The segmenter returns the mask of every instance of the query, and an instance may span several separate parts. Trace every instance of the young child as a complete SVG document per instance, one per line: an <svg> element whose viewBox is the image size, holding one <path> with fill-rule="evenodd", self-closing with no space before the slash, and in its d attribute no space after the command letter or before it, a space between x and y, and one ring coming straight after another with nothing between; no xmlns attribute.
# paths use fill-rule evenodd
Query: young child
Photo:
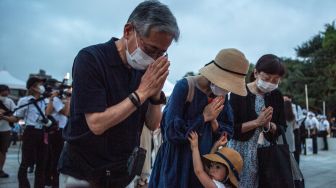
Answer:
<svg viewBox="0 0 336 188"><path fill-rule="evenodd" d="M224 135L215 143L213 149L212 147L211 153L203 156L204 162L209 168L209 170L204 170L198 146L198 136L196 132L191 132L189 136L189 140L191 144L194 171L196 175L201 183L205 188L225 188L225 184L227 186L238 187L239 175L242 170L243 161L242 158L238 152L230 148L224 147L217 151L218 147L226 144L227 140L226 134Z"/></svg>

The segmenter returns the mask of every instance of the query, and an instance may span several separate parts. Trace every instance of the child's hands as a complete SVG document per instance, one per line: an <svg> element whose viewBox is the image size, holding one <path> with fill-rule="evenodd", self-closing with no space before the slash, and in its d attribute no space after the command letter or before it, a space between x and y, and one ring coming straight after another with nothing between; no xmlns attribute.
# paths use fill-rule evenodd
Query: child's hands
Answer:
<svg viewBox="0 0 336 188"><path fill-rule="evenodd" d="M190 141L191 147L192 150L196 148L198 148L198 136L196 132L192 131L189 135L188 140Z"/></svg>
<svg viewBox="0 0 336 188"><path fill-rule="evenodd" d="M226 144L228 140L227 139L227 134L225 131L224 134L217 140L215 144L217 148L221 146L227 145Z"/></svg>

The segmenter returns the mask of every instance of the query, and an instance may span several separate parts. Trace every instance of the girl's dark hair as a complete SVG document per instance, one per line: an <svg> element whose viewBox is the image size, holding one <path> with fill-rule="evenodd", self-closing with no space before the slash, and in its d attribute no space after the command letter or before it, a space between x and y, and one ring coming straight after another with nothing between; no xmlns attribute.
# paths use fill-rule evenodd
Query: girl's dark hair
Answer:
<svg viewBox="0 0 336 188"><path fill-rule="evenodd" d="M258 72L264 72L268 74L278 75L282 77L285 73L285 67L281 59L275 55L271 54L265 54L267 55L263 55L257 62L255 68L257 71Z"/></svg>
<svg viewBox="0 0 336 188"><path fill-rule="evenodd" d="M289 101L284 101L284 113L286 121L291 121L295 120L295 116L292 109L292 103Z"/></svg>

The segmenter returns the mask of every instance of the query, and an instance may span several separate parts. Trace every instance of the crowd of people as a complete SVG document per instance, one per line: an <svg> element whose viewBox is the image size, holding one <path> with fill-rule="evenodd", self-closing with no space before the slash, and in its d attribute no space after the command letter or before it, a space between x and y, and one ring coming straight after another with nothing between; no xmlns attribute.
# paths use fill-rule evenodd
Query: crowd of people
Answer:
<svg viewBox="0 0 336 188"><path fill-rule="evenodd" d="M27 81L26 85L27 91L27 96L20 98L16 105L12 99L8 97L10 89L5 85L0 85L0 93L1 97L0 101L1 109L0 127L1 131L0 139L1 147L1 168L0 177L5 178L10 176L2 170L6 158L6 154L11 141L11 132L18 132L22 129L24 130L20 138L22 142L21 148L21 159L17 177L19 187L31 187L27 175L28 168L35 172L34 187L42 187L46 186L59 187L59 174L57 170L57 166L60 154L63 147L64 141L62 137L62 130L66 125L68 120L70 105L70 89L67 95L62 95L63 91L58 90L58 81L53 79L46 80L38 77L30 77ZM18 123L21 119L24 123L22 126Z"/></svg>
<svg viewBox="0 0 336 188"><path fill-rule="evenodd" d="M114 38L105 43L89 46L79 51L73 63L73 72L72 95L63 96L56 88L57 82L47 81L34 76L27 80L27 96L20 99L16 105L8 96L9 87L0 85L1 104L0 119L0 177L9 177L2 169L10 139L11 124L23 119L25 125L22 137L22 156L18 174L18 183L20 188L31 187L27 177L27 168L36 165L34 187L43 187L47 185L54 187L126 187L136 176L141 174L145 158L152 157L140 146L141 134L145 125L151 132L161 129L162 143L155 156L155 161L147 183L149 188L168 187L261 187L260 180L264 178L260 174L258 150L281 142L288 143L289 149L299 164L302 149L306 151L306 138L312 138L313 152L317 153L316 137L320 135L324 141L324 149L328 150L327 135L336 136L335 118L330 124L325 116L316 116L311 112L304 114L300 106L294 104L291 96L282 94L278 88L285 73L285 67L281 59L273 54L265 54L259 58L249 80L246 84L249 62L242 51L232 48L222 49L201 68L198 75L184 78L177 82L168 102L162 89L168 75L170 63L166 52L173 41L178 41L180 33L177 22L173 14L167 6L157 1L144 1L135 8L129 17L123 29L123 35L120 39ZM46 82L52 90L46 91Z"/></svg>

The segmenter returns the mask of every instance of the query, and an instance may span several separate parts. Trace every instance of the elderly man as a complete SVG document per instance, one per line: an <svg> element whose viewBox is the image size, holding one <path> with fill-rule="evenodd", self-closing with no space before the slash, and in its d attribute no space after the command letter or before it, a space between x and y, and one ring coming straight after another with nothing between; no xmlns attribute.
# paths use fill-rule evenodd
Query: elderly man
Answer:
<svg viewBox="0 0 336 188"><path fill-rule="evenodd" d="M177 41L179 37L179 29L175 18L167 6L157 1L146 1L139 4L131 14L123 30L123 35L121 39L113 38L107 42L82 49L74 60L73 69L73 90L70 108L70 120L63 133L66 141L59 163L59 169L62 174L60 183L68 185L69 181L80 183L92 187L124 187L134 178L134 173L128 171L128 162L133 150L139 146L141 131L145 122L148 127L153 130L158 126L161 119L161 104L165 103L165 96L161 90L168 75L169 62L166 53L173 40ZM140 165L135 161L134 166Z"/></svg>

